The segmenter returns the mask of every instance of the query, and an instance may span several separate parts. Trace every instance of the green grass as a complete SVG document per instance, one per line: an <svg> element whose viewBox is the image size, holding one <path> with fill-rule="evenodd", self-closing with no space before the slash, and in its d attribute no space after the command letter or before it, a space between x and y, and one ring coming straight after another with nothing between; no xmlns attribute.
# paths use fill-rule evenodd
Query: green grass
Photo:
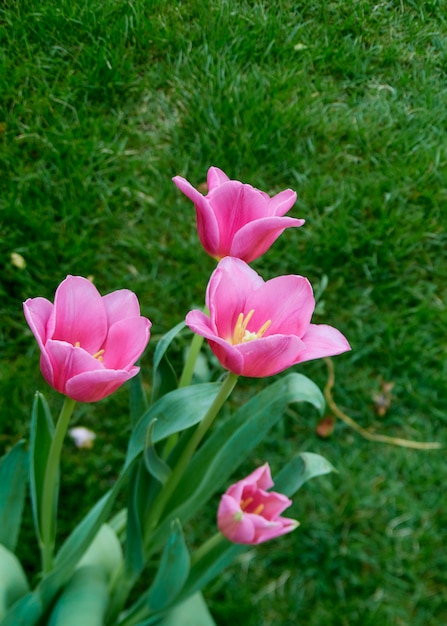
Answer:
<svg viewBox="0 0 447 626"><path fill-rule="evenodd" d="M169 179L179 173L195 184L203 182L210 164L271 193L291 186L299 195L292 215L307 218L304 228L284 233L268 254L253 265L267 278L281 273L304 273L316 286L328 277L315 320L339 327L351 341L352 352L336 359L336 401L363 426L394 436L446 442L446 312L447 94L447 2L417 2L225 1L60 1L8 1L0 9L0 170L0 252L2 271L0 282L0 421L2 450L26 432L34 388L48 391L38 372L38 351L20 313L22 300L39 295L50 297L67 273L93 276L102 293L127 285L136 291L157 338L203 300L203 288L214 265L198 245L192 206ZM299 448L323 453L339 470L339 474L308 484L296 499L293 512L301 521L301 528L292 535L258 549L210 586L206 595L217 622L252 626L289 625L435 626L447 622L445 535L447 516L444 504L445 452L418 452L365 442L343 425L325 442L315 435L316 416L287 416L283 429L246 464L248 469L267 458L277 468ZM101 404L81 408L80 420L99 432L95 452L81 455L67 442L64 475L71 477L66 497L67 521L80 502L70 500L70 493L83 494L80 508L85 510L97 495L96 471L102 487L112 480L125 446L126 389ZM395 382L391 407L383 419L374 413L372 397L382 380ZM299 368L323 385L326 377L324 363L314 362ZM23 255L27 267L21 270L10 261L12 251ZM148 381L153 346L141 362ZM55 413L59 400L47 391Z"/></svg>

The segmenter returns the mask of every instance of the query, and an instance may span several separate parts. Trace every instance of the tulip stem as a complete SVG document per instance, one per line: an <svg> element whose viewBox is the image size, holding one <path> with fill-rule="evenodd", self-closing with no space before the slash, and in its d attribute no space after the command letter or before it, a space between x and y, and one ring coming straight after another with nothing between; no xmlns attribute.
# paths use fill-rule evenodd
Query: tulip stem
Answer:
<svg viewBox="0 0 447 626"><path fill-rule="evenodd" d="M204 339L201 335L195 334L194 335L190 345L187 356L182 373L178 386L179 388L187 386L191 383L197 358L200 352Z"/></svg>
<svg viewBox="0 0 447 626"><path fill-rule="evenodd" d="M229 371L214 400L185 447L174 468L168 480L159 495L155 501L151 511L148 528L155 528L161 516L166 505L183 476L188 464L201 441L236 384L238 377Z"/></svg>
<svg viewBox="0 0 447 626"><path fill-rule="evenodd" d="M55 535L57 503L57 487L61 452L63 443L70 419L76 402L66 396L57 422L47 459L42 490L40 517L40 543L43 574L47 573L52 569L53 553L55 541Z"/></svg>
<svg viewBox="0 0 447 626"><path fill-rule="evenodd" d="M193 566L207 554L217 546L224 541L228 541L221 532L217 532L201 545L193 554L191 558L191 566Z"/></svg>

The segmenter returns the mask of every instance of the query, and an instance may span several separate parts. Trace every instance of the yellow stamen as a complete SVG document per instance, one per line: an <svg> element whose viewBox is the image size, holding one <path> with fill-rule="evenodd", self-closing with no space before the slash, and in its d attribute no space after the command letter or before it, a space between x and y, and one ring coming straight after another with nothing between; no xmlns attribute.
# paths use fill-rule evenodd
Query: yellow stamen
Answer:
<svg viewBox="0 0 447 626"><path fill-rule="evenodd" d="M248 505L253 501L253 497L249 497L244 500L241 501L240 505L242 510L245 510Z"/></svg>
<svg viewBox="0 0 447 626"><path fill-rule="evenodd" d="M75 341L74 347L78 347L79 349L80 345L80 343L78 340L76 343Z"/></svg>
<svg viewBox="0 0 447 626"><path fill-rule="evenodd" d="M249 331L247 327L255 311L253 308L245 317L243 313L239 314L234 330L232 340L232 344L235 345L247 342L256 339L261 338L265 333L271 324L271 320L266 321L257 332Z"/></svg>
<svg viewBox="0 0 447 626"><path fill-rule="evenodd" d="M264 508L264 504L259 504L257 508L251 514L258 515L262 512Z"/></svg>
<svg viewBox="0 0 447 626"><path fill-rule="evenodd" d="M97 358L100 361L104 360L103 359L102 355L103 355L105 351L106 350L102 349L93 355L93 358Z"/></svg>

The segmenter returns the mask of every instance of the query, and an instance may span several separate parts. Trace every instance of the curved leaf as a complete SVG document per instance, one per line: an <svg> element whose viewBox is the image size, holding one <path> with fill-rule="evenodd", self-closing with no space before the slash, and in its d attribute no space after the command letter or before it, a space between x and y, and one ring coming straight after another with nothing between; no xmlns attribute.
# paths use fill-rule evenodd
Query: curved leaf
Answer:
<svg viewBox="0 0 447 626"><path fill-rule="evenodd" d="M317 454L308 452L302 452L295 456L279 473L274 479L275 491L282 493L290 497L307 481L315 477L336 471L329 461Z"/></svg>
<svg viewBox="0 0 447 626"><path fill-rule="evenodd" d="M16 556L4 546L0 544L0 620L7 614L8 608L27 593L29 589L28 583L22 567Z"/></svg>
<svg viewBox="0 0 447 626"><path fill-rule="evenodd" d="M24 441L20 441L1 459L0 470L0 543L13 552L16 545L20 528L26 492L28 469L28 454L26 450Z"/></svg>

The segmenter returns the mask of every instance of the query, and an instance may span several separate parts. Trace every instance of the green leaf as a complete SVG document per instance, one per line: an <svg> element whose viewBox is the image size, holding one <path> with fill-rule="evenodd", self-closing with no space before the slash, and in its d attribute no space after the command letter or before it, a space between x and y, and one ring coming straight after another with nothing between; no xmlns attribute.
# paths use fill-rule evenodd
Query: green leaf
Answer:
<svg viewBox="0 0 447 626"><path fill-rule="evenodd" d="M35 399L33 405L31 422L30 443L30 490L35 530L39 541L41 540L42 498L44 480L47 460L54 432L54 424L48 404L43 394L36 392ZM56 521L57 499L55 496L54 501L54 511L46 514L52 514L52 537L54 540ZM58 490L56 485L56 494Z"/></svg>
<svg viewBox="0 0 447 626"><path fill-rule="evenodd" d="M21 523L26 491L28 468L28 454L26 450L24 441L20 441L1 459L0 470L0 543L13 552L16 545Z"/></svg>
<svg viewBox="0 0 447 626"><path fill-rule="evenodd" d="M143 384L141 371L130 380L130 418L132 427L135 425L148 408L148 404Z"/></svg>
<svg viewBox="0 0 447 626"><path fill-rule="evenodd" d="M33 593L29 592L14 604L13 608L8 611L3 620L0 621L0 626L35 626L42 615L43 610L40 597L37 593Z"/></svg>
<svg viewBox="0 0 447 626"><path fill-rule="evenodd" d="M137 602L127 611L120 623L124 626L138 623L168 608L175 600L181 591L188 577L190 566L190 556L184 538L180 522L176 519L171 525L171 532L162 554L160 565L150 589L140 597ZM150 618L148 623L153 623Z"/></svg>
<svg viewBox="0 0 447 626"><path fill-rule="evenodd" d="M183 320L164 335L157 344L154 355L153 364L152 402L154 402L166 392L166 389L169 389L170 385L166 385L166 378L172 378L175 374L165 354L169 346L172 341L186 325ZM162 366L164 371L160 371Z"/></svg>
<svg viewBox="0 0 447 626"><path fill-rule="evenodd" d="M201 593L197 593L192 596L180 604L174 607L168 614L159 624L159 626L216 626L203 597Z"/></svg>
<svg viewBox="0 0 447 626"><path fill-rule="evenodd" d="M132 462L143 450L148 426L156 418L153 435L153 443L157 442L176 432L181 431L201 421L206 412L211 405L221 386L221 383L205 383L175 390L163 396L152 405L140 420L131 434L127 455L126 464Z"/></svg>
<svg viewBox="0 0 447 626"><path fill-rule="evenodd" d="M75 570L73 574L56 603L47 626L90 626L103 626L105 613L108 606L109 594L106 574L99 565L85 565Z"/></svg>
<svg viewBox="0 0 447 626"><path fill-rule="evenodd" d="M310 402L322 413L325 404L323 395L317 386L305 376L295 373L290 373L272 384L250 399L247 403L237 410L233 416L219 427L196 453L185 472L167 507L169 513L166 518L166 524L161 525L153 539L153 546L157 547L165 542L168 522L177 517L183 521L188 519L215 493L225 484L233 473L246 458L248 452L261 442L272 427L282 416L288 404L296 402Z"/></svg>
<svg viewBox="0 0 447 626"><path fill-rule="evenodd" d="M336 470L325 458L317 454L306 452L302 452L295 456L279 473L274 480L274 489L278 492L291 497L304 483L312 478L329 473Z"/></svg>
<svg viewBox="0 0 447 626"><path fill-rule="evenodd" d="M143 455L144 462L148 472L162 484L165 484L169 477L172 471L168 464L159 456L153 442L153 431L157 420L155 418L149 425L147 432L145 445Z"/></svg>
<svg viewBox="0 0 447 626"><path fill-rule="evenodd" d="M120 570L123 562L123 554L121 544L115 532L109 524L105 523L101 527L87 550L82 557L76 567L78 568L93 565L99 565L106 576L106 581L111 582Z"/></svg>
<svg viewBox="0 0 447 626"><path fill-rule="evenodd" d="M29 589L28 583L22 567L19 561L15 555L3 545L0 544L0 621L7 614L8 608L27 593Z"/></svg>
<svg viewBox="0 0 447 626"><path fill-rule="evenodd" d="M125 548L126 572L133 578L143 570L145 563L143 539L143 522L146 517L146 509L153 487L153 482L152 478L147 471L143 461L141 459L132 470L129 482L128 490L127 511L126 537Z"/></svg>

